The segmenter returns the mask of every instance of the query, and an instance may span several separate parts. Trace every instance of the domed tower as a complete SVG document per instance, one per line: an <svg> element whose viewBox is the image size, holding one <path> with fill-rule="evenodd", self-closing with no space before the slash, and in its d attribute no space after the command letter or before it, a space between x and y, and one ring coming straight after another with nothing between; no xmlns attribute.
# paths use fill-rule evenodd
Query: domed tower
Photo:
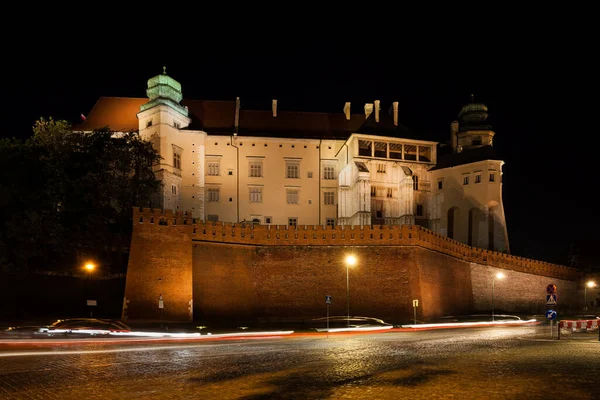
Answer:
<svg viewBox="0 0 600 400"><path fill-rule="evenodd" d="M153 146L161 156L160 162L153 167L156 176L163 184L163 191L151 206L160 208L176 210L180 208L181 202L183 159L184 146L180 143L182 134L179 130L187 127L191 121L188 115L188 110L180 104L182 97L181 84L166 74L166 67L163 67L163 73L149 79L147 83L147 90L148 102L140 106L140 112L137 114L140 136L152 142Z"/></svg>
<svg viewBox="0 0 600 400"><path fill-rule="evenodd" d="M471 95L471 103L463 106L458 115L459 121L452 122L452 139L453 149L455 153L461 152L465 150L485 146L493 146L493 138L495 134L491 126L486 121L489 115L487 106L483 104L474 102L473 95Z"/></svg>

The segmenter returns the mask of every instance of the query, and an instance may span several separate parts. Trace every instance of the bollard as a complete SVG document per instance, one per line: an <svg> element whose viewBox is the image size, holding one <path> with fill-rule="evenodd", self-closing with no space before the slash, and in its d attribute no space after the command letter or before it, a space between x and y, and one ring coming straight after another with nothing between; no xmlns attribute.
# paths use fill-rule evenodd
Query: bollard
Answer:
<svg viewBox="0 0 600 400"><path fill-rule="evenodd" d="M557 340L560 340L560 335L562 322L560 321L558 322L557 331Z"/></svg>

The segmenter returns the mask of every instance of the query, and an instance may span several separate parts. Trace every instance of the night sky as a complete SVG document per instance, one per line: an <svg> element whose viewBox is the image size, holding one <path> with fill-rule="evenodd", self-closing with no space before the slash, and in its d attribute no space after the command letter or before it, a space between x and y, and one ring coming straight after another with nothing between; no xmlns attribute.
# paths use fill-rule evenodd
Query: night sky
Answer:
<svg viewBox="0 0 600 400"><path fill-rule="evenodd" d="M27 137L36 118L43 116L78 123L80 113L87 114L99 96L145 97L146 81L167 66L167 73L182 84L184 99L233 100L239 95L242 108L270 109L272 99L277 97L280 110L317 111L342 113L344 102L351 101L353 113L362 112L364 103L380 100L385 112L394 100L399 102L399 120L424 138L445 143L449 140L450 124L473 92L475 101L487 104L496 135L494 142L501 159L505 160L503 194L511 251L516 255L565 264L571 245L588 254L600 241L589 169L596 160L597 122L584 108L593 84L597 86L597 65L591 51L582 51L591 38L582 36L578 42L566 40L560 31L512 39L486 37L475 41L469 36L447 38L440 34L434 43L415 42L402 34L347 37L342 31L332 40L313 37L281 38L269 31L254 35L236 34L235 39L211 37L200 40L182 40L182 48L157 48L151 40L141 46L134 37L128 39L109 37L86 41L84 48L74 44L70 33L38 38L33 51L24 53L21 46L10 48L14 53L8 85L11 101L3 107L3 126L0 136ZM592 255L589 262L600 264L599 256ZM57 51L65 46L69 51Z"/></svg>

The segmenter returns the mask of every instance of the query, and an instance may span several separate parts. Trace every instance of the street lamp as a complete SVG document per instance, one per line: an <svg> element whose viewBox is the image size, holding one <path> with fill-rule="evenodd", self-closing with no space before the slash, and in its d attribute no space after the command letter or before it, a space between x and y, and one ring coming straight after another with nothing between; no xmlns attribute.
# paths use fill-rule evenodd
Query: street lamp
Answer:
<svg viewBox="0 0 600 400"><path fill-rule="evenodd" d="M90 310L90 317L94 316L93 315L92 306L93 304L90 302L94 301L89 299L92 290L91 285L91 281L92 273L95 268L95 264L91 262L87 262L84 266L84 267L88 272L88 283L85 285L87 286L88 298L87 303Z"/></svg>
<svg viewBox="0 0 600 400"><path fill-rule="evenodd" d="M588 281L584 287L584 310L587 310L587 287L588 287L592 288L596 286L596 283L593 281Z"/></svg>
<svg viewBox="0 0 600 400"><path fill-rule="evenodd" d="M84 267L88 271L88 275L89 279L91 279L91 275L95 267L95 265L93 263L89 262L87 263L86 263Z"/></svg>
<svg viewBox="0 0 600 400"><path fill-rule="evenodd" d="M493 277L492 284L492 321L495 321L495 317L494 310L495 307L494 302L495 282L496 279L503 279L505 275L501 272L499 272Z"/></svg>
<svg viewBox="0 0 600 400"><path fill-rule="evenodd" d="M347 325L349 328L349 314L350 316L349 309L349 268L350 266L354 266L356 263L356 257L350 255L346 257L345 261L346 267L347 287Z"/></svg>

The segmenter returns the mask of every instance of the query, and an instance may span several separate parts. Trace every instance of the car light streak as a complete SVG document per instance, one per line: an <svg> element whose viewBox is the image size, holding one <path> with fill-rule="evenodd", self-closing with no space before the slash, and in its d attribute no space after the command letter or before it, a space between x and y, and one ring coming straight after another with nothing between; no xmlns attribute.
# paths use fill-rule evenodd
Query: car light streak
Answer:
<svg viewBox="0 0 600 400"><path fill-rule="evenodd" d="M320 329L316 329L318 333L319 332L327 332L331 333L338 332L352 332L371 331L375 331L392 329L394 327L392 326L377 326L375 327L361 327L339 328L335 328L325 329L327 328Z"/></svg>
<svg viewBox="0 0 600 400"><path fill-rule="evenodd" d="M508 325L513 325L528 324L538 322L534 318L529 320L512 320L504 321L482 322L469 322L449 323L427 324L406 325L402 325L402 328L433 328L452 327L475 326L485 326Z"/></svg>

